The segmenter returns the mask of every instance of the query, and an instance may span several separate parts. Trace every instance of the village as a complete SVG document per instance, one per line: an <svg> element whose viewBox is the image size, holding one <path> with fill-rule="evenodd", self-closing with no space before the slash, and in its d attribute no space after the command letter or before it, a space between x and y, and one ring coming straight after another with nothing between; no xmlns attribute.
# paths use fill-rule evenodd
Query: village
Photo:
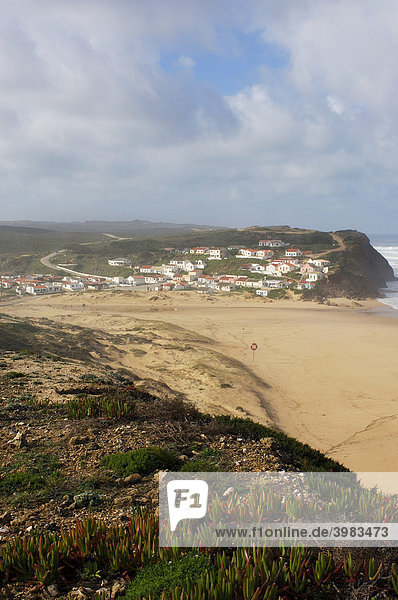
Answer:
<svg viewBox="0 0 398 600"><path fill-rule="evenodd" d="M171 261L158 264L134 266L129 258L116 258L107 260L108 266L129 268L133 272L126 277L108 277L77 272L60 264L53 266L69 274L26 275L6 274L0 275L0 288L14 292L19 295L26 294L34 296L67 292L76 292L117 288L130 289L141 289L147 291L172 291L193 290L201 294L212 294L218 292L231 292L244 289L263 297L273 296L272 291L290 289L297 291L313 288L321 280L328 276L330 261L313 255L312 251L293 248L281 240L259 240L257 248L244 248L239 246L219 247L163 248L162 256L170 255ZM205 273L210 261L228 261L228 259L242 259L235 272L231 274L231 265L223 270L221 262L220 273Z"/></svg>

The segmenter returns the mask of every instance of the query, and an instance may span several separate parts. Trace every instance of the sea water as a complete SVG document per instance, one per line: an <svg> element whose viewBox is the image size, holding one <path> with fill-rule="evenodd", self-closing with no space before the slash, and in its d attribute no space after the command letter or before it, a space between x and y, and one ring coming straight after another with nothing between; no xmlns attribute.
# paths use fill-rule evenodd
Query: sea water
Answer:
<svg viewBox="0 0 398 600"><path fill-rule="evenodd" d="M386 258L394 270L395 276L398 277L398 235L370 235L369 237L372 244L376 250ZM398 310L398 281L387 282L387 288L383 288L382 291L385 294L385 298L380 299L380 301Z"/></svg>

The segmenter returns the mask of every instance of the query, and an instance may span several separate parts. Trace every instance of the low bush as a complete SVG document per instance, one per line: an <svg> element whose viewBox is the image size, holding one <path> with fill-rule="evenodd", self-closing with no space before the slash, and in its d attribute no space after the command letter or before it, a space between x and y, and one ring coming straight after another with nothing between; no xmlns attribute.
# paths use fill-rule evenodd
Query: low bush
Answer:
<svg viewBox="0 0 398 600"><path fill-rule="evenodd" d="M282 432L268 427L255 422L250 419L239 417L234 417L223 415L214 417L213 425L218 425L223 432L237 435L246 439L257 440L266 437L272 438L279 442L283 449L291 454L293 460L295 461L302 471L348 471L348 469L336 461L327 457L319 451L314 449L307 444L302 443Z"/></svg>
<svg viewBox="0 0 398 600"><path fill-rule="evenodd" d="M0 481L0 493L6 495L21 491L30 490L37 490L42 489L45 485L45 481L43 477L36 473L28 472L15 472L6 474Z"/></svg>
<svg viewBox="0 0 398 600"><path fill-rule="evenodd" d="M139 600L142 598L151 598L151 600L160 600L162 596L163 591L170 592L178 586L194 584L199 580L203 572L209 569L210 562L209 557L197 552L191 552L178 560L174 560L166 563L160 563L144 567L129 586L126 593L126 600Z"/></svg>
<svg viewBox="0 0 398 600"><path fill-rule="evenodd" d="M10 371L3 374L2 377L3 380L8 380L20 378L28 376L24 373L15 371Z"/></svg>
<svg viewBox="0 0 398 600"><path fill-rule="evenodd" d="M165 469L170 470L178 468L179 462L177 456L173 453L163 448L154 446L155 447L141 448L136 450L123 453L117 453L106 456L101 460L101 465L106 468L111 469L113 472L122 477L127 476L133 473L138 473L142 475L146 475L157 470Z"/></svg>

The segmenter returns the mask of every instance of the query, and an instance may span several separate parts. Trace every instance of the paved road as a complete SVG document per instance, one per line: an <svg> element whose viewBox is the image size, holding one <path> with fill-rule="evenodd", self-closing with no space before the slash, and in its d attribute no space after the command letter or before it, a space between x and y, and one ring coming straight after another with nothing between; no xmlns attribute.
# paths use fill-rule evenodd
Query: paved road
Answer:
<svg viewBox="0 0 398 600"><path fill-rule="evenodd" d="M95 274L91 274L79 272L68 268L57 265L51 262L51 259L57 256L63 252L62 250L57 252L54 252L46 256L41 258L40 261L43 265L49 268L54 269L61 270L71 274L82 276L87 276L91 277L104 279L111 282L112 278L110 277L106 277L99 275Z"/></svg>

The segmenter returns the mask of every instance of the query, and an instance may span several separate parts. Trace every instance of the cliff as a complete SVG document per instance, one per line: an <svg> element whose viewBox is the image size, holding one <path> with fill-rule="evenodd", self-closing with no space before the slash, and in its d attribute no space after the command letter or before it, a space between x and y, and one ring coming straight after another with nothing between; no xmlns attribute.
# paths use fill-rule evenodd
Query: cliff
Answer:
<svg viewBox="0 0 398 600"><path fill-rule="evenodd" d="M353 230L335 231L345 244L345 249L338 253L324 257L331 259L334 269L327 279L319 283L315 290L308 291L305 295L306 299L342 296L355 299L375 298L380 297L380 288L386 287L386 282L395 280L394 271L386 259L372 246L368 237L363 233Z"/></svg>

